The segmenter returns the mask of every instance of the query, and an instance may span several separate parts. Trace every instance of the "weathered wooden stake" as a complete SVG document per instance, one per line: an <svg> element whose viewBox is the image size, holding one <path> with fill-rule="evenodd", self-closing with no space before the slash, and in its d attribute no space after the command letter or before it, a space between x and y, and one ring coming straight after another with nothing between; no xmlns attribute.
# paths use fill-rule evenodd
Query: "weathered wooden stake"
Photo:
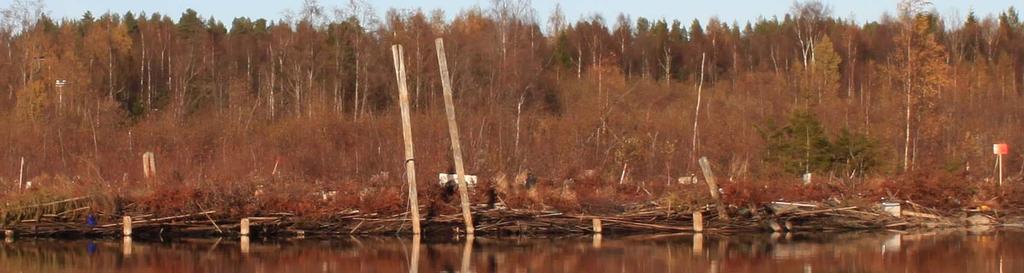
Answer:
<svg viewBox="0 0 1024 273"><path fill-rule="evenodd" d="M413 234L417 235L421 233L420 226L420 218L418 210L418 203L416 179L413 142L412 138L409 99L406 81L406 72L404 62L404 53L402 45L393 45L392 50L400 101L400 105L402 120L405 155L405 163L408 186L408 195L410 215L412 223Z"/></svg>
<svg viewBox="0 0 1024 273"><path fill-rule="evenodd" d="M24 157L21 157L20 165L19 180L19 189L24 189L24 169L25 161Z"/></svg>
<svg viewBox="0 0 1024 273"><path fill-rule="evenodd" d="M454 160L457 176L457 181L459 193L461 201L461 207L466 229L466 234L473 235L475 230L473 226L470 204L467 186L465 180L465 171L463 165L458 126L456 121L451 80L448 69L444 47L443 39L438 38L435 40L442 83L445 106Z"/></svg>
<svg viewBox="0 0 1024 273"><path fill-rule="evenodd" d="M14 237L15 233L15 231L13 230L4 230L4 237L8 239L12 239Z"/></svg>
<svg viewBox="0 0 1024 273"><path fill-rule="evenodd" d="M240 222L240 235L243 236L248 236L250 233L250 219L248 218L242 218Z"/></svg>
<svg viewBox="0 0 1024 273"><path fill-rule="evenodd" d="M703 232L704 229L703 216L702 212L698 211L694 211L692 215L693 221L693 228L694 232L699 233Z"/></svg>
<svg viewBox="0 0 1024 273"><path fill-rule="evenodd" d="M998 185L999 186L1001 187L1003 183L1003 154L998 154L998 159L999 171L998 176L999 174Z"/></svg>
<svg viewBox="0 0 1024 273"><path fill-rule="evenodd" d="M156 176L155 157L154 152L147 152L143 154L143 163L144 177L148 179Z"/></svg>
<svg viewBox="0 0 1024 273"><path fill-rule="evenodd" d="M718 217L725 220L729 219L726 208L721 200L718 186L711 168L709 163L706 157L702 157L699 159L699 163L702 169L705 179L710 191L712 197L716 203L718 213Z"/></svg>
<svg viewBox="0 0 1024 273"><path fill-rule="evenodd" d="M593 232L596 234L601 234L602 232L602 224L600 219L596 218L594 218L593 220L592 218Z"/></svg>
<svg viewBox="0 0 1024 273"><path fill-rule="evenodd" d="M123 236L130 237L132 234L132 220L131 216L123 216L122 221L123 219Z"/></svg>

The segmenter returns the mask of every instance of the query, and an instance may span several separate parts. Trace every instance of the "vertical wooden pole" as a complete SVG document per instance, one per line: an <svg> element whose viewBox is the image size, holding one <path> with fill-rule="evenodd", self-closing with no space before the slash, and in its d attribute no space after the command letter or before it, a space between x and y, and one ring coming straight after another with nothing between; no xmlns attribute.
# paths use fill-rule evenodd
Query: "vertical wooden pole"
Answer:
<svg viewBox="0 0 1024 273"><path fill-rule="evenodd" d="M729 219L726 208L721 200L718 186L709 163L706 157L702 157L699 159L699 163L702 169L707 184L709 188L710 193L716 204L718 212L718 217L725 220Z"/></svg>
<svg viewBox="0 0 1024 273"><path fill-rule="evenodd" d="M143 165L144 177L148 179L156 176L155 155L153 152L144 152L143 155Z"/></svg>
<svg viewBox="0 0 1024 273"><path fill-rule="evenodd" d="M248 236L250 233L250 219L248 218L242 218L240 222L240 235L243 236Z"/></svg>
<svg viewBox="0 0 1024 273"><path fill-rule="evenodd" d="M702 212L698 211L694 211L692 215L693 221L693 228L694 232L699 233L703 232L704 229L703 218Z"/></svg>
<svg viewBox="0 0 1024 273"><path fill-rule="evenodd" d="M1003 183L1003 156L1000 152L1000 154L998 154L999 176L998 185L1001 187Z"/></svg>
<svg viewBox="0 0 1024 273"><path fill-rule="evenodd" d="M122 221L123 219L123 236L124 236L128 237L132 235L132 220L131 216L123 216Z"/></svg>
<svg viewBox="0 0 1024 273"><path fill-rule="evenodd" d="M412 223L413 234L417 235L421 233L420 226L420 218L418 210L418 203L414 155L414 151L411 128L411 123L408 91L406 83L406 74L404 62L404 53L402 45L393 45L392 50L400 101L400 105L402 120L405 155L405 163L408 185L408 195L410 215Z"/></svg>
<svg viewBox="0 0 1024 273"><path fill-rule="evenodd" d="M457 176L458 189L461 200L461 207L466 229L466 234L473 235L474 231L467 187L465 179L465 171L463 165L458 126L456 121L450 74L449 75L443 41L440 37L435 40L437 51L443 90L443 94L451 141L452 148Z"/></svg>
<svg viewBox="0 0 1024 273"><path fill-rule="evenodd" d="M24 169L25 161L24 157L21 157L20 165L19 178L19 189L24 189Z"/></svg>
<svg viewBox="0 0 1024 273"><path fill-rule="evenodd" d="M592 218L593 232L596 234L601 234L602 232L602 224L600 219L596 218L594 218L593 220Z"/></svg>

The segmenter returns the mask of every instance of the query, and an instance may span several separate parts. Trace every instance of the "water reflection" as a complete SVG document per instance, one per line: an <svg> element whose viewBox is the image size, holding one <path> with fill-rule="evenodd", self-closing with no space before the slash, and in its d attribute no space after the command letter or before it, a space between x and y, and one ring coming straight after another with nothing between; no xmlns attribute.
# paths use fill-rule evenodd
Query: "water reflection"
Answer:
<svg viewBox="0 0 1024 273"><path fill-rule="evenodd" d="M1024 272L1024 260L1008 258L1024 256L1024 233L1012 231L987 231L961 230L923 233L900 233L894 232L847 234L756 234L727 237L704 234L677 234L618 237L601 235L560 238L491 238L483 237L441 238L355 237L324 239L311 238L268 241L262 238L212 239L188 239L164 242L151 242L128 238L118 240L76 240L20 239L0 245L0 272L495 272L777 272Z"/></svg>

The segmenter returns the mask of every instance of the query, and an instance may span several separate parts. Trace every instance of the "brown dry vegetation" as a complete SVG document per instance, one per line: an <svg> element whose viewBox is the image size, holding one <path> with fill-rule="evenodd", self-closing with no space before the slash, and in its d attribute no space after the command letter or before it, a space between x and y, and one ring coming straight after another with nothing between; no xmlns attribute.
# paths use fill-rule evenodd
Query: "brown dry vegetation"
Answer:
<svg viewBox="0 0 1024 273"><path fill-rule="evenodd" d="M229 29L218 21L188 11L176 21L162 15L108 14L58 21L40 14L22 25L6 24L0 35L0 72L0 137L0 200L10 207L84 195L103 196L93 208L115 215L130 211L165 215L213 208L230 216L283 212L314 216L344 209L394 213L406 210L401 134L389 45L404 43L409 64L420 200L430 214L457 212L457 199L438 185L435 174L453 170L432 39L445 37L454 77L458 117L467 171L482 178L471 197L475 203L502 201L509 207L610 214L631 203L652 202L686 211L710 202L706 186L677 184L677 178L700 173L695 158L707 155L720 178L726 202L743 208L772 200L874 202L884 197L909 200L939 209L979 205L1021 207L1022 158L1018 152L1006 157L1007 185L1000 191L992 187L991 142L1024 143L1022 108L1024 100L1024 27L1012 9L996 17L943 18L928 12L859 25L829 15L813 20L815 38L832 37L814 48L838 61L803 65L797 22L805 17L755 21L743 27L714 20L690 25L624 17L613 25L596 16L541 32L540 19L521 14L498 16L507 6L464 11L449 21L417 11L392 11L377 25L354 13L324 22L301 14L293 21L269 22L238 17ZM872 169L858 169L840 157L823 158L813 169L803 156L784 163L771 158L765 132L784 126L794 112L811 113L820 124L823 140L836 139L845 129L875 144ZM947 79L926 90L910 90L917 111L907 120L899 38L906 24L912 26L912 46L939 68L913 72L914 80ZM143 178L140 154L156 153L157 178ZM697 130L693 131L702 53L707 59ZM805 187L785 164L815 172L815 182ZM33 183L31 190L17 190L20 159L26 159L25 180ZM65 78L71 83L61 89L49 83ZM794 11L813 8L815 1L798 4ZM530 173L538 181L534 187L523 185ZM906 122L911 120L911 142L906 142ZM26 9L22 0L6 9ZM903 169L905 147L909 168Z"/></svg>

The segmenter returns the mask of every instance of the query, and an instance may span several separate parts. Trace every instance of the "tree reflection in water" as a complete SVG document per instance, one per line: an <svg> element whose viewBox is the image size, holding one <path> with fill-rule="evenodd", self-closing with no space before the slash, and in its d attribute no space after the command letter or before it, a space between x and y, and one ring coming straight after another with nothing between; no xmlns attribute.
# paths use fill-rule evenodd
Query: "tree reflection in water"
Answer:
<svg viewBox="0 0 1024 273"><path fill-rule="evenodd" d="M521 238L462 237L458 238L357 237L268 240L260 238L228 239L186 239L162 242L125 239L121 240L79 240L23 239L5 242L0 247L0 272L257 272L524 272L899 272L1024 272L1024 260L1003 257L1024 257L1024 233L1013 231L973 230L936 231L937 232L813 234L766 234L731 236L681 234L595 237Z"/></svg>

